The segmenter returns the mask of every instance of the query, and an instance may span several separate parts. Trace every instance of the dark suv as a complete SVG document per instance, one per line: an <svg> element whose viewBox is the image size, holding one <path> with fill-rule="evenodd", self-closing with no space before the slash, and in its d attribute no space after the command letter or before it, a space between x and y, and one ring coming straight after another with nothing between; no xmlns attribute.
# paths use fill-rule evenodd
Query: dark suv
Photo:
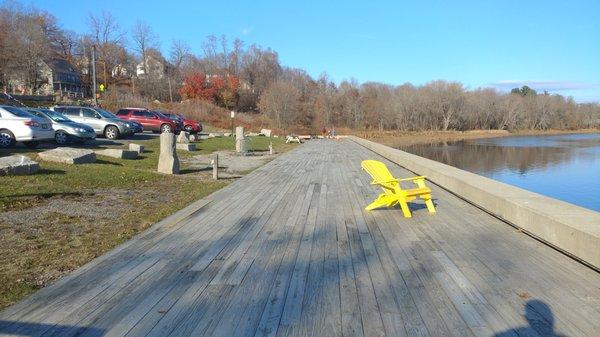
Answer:
<svg viewBox="0 0 600 337"><path fill-rule="evenodd" d="M173 120L159 113L143 108L124 108L119 110L116 114L120 119L135 121L143 125L144 129L152 131L156 133L161 132L171 132L175 133L177 130L177 125Z"/></svg>
<svg viewBox="0 0 600 337"><path fill-rule="evenodd" d="M202 125L198 122L187 118L181 114L174 113L170 112L166 113L164 112L162 113L169 117L180 120L182 122L183 130L191 134L196 134L201 132L202 130Z"/></svg>
<svg viewBox="0 0 600 337"><path fill-rule="evenodd" d="M175 123L177 133L183 130L184 126L184 124L182 120L177 116L169 115L171 114L161 111L152 111L160 115L162 115L169 118L170 119Z"/></svg>

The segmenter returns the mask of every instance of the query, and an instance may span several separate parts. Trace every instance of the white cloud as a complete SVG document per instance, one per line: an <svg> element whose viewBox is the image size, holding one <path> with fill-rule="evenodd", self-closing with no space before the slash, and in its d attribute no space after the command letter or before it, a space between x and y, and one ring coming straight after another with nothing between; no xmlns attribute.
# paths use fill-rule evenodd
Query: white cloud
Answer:
<svg viewBox="0 0 600 337"><path fill-rule="evenodd" d="M248 35L253 31L253 27L243 27L241 30L242 35Z"/></svg>

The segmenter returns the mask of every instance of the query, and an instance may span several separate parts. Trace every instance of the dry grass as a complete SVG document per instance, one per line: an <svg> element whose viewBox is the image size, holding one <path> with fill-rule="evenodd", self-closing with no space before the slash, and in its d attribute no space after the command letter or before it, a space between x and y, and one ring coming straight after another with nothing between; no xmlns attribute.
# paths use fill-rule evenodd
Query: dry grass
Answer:
<svg viewBox="0 0 600 337"><path fill-rule="evenodd" d="M231 125L230 110L225 109L206 101L198 100L187 100L172 103L153 101L128 93L113 92L103 100L103 107L113 112L123 107L145 107L158 110L178 112L183 114L187 117L199 121L213 130L206 130L204 131L223 130L231 130ZM234 124L237 126L242 126L251 131L258 132L263 128L268 128L274 130L278 135L283 135L285 131L271 127L272 123L270 119L263 114L251 113L236 113Z"/></svg>
<svg viewBox="0 0 600 337"><path fill-rule="evenodd" d="M438 143L472 139L491 138L513 136L540 135L566 134L577 133L598 133L599 129L584 129L582 130L529 130L513 132L509 132L505 130L482 130L458 131L388 131L384 132L368 131L357 131L351 133L357 136L393 147L406 146L418 144Z"/></svg>

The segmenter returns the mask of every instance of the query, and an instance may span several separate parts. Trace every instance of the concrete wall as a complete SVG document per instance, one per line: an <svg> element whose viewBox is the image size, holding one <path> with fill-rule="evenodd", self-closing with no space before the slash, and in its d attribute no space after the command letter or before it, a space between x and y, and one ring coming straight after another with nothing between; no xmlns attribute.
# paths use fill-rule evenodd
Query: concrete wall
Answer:
<svg viewBox="0 0 600 337"><path fill-rule="evenodd" d="M421 157L396 149L350 135L350 139L397 164L420 175L426 175L427 179L458 195L463 198L565 252L577 258L596 269L600 271L600 213L506 184L435 161Z"/></svg>

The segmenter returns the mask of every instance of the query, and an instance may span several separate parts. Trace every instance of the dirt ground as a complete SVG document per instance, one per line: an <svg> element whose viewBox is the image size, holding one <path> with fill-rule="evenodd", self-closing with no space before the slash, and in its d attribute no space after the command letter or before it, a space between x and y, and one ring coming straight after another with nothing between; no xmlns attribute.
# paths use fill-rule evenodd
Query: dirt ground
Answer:
<svg viewBox="0 0 600 337"><path fill-rule="evenodd" d="M275 158L277 154L270 155L268 151L253 151L246 155L238 155L235 151L224 150L213 152L218 154L219 166L219 171L220 177L236 177L245 174L254 169L261 166ZM213 154L204 154L200 155L195 155L189 158L183 160L190 169L197 170L201 170L212 171L212 166Z"/></svg>
<svg viewBox="0 0 600 337"><path fill-rule="evenodd" d="M19 203L14 203L0 214L0 226L0 308L8 305L61 277L147 228L153 223L200 197L204 196L228 183L230 179L224 179L216 183L211 180L208 172L198 172L181 179L190 181L189 188L172 189L169 185L173 181L157 182L150 184L142 184L135 188L122 188L97 189L92 192L59 194L50 196L25 198Z"/></svg>

